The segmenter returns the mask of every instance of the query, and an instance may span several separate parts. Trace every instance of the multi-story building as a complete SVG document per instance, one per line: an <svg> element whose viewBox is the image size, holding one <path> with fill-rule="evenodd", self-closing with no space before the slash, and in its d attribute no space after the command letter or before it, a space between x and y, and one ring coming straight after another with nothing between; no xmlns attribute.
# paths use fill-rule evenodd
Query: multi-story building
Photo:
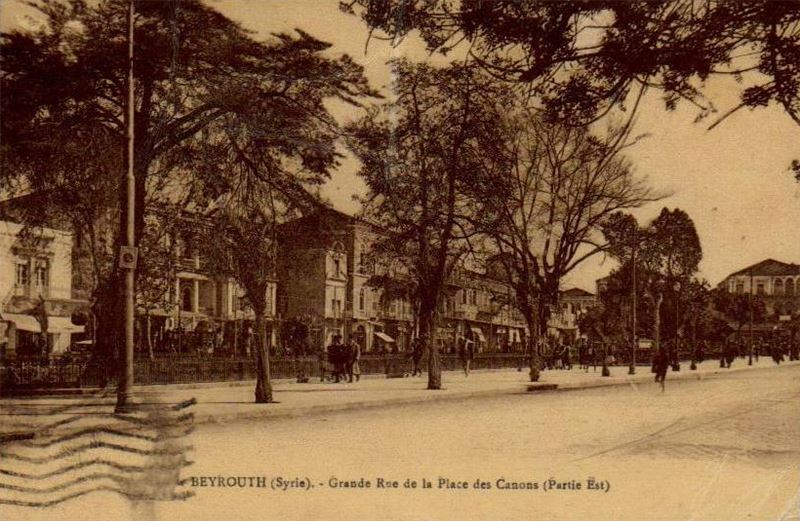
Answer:
<svg viewBox="0 0 800 521"><path fill-rule="evenodd" d="M748 294L758 295L764 302L767 310L767 314L773 318L785 320L800 313L800 265L781 262L773 259L767 259L729 275L717 286L731 293Z"/></svg>
<svg viewBox="0 0 800 521"><path fill-rule="evenodd" d="M0 314L0 341L4 346L5 357L57 355L67 350L71 343L73 334L84 333L84 326L73 324L72 315L83 302L72 298L72 235L67 232L49 228L28 228L12 222L0 221L0 297L2 301L2 310Z"/></svg>
<svg viewBox="0 0 800 521"><path fill-rule="evenodd" d="M382 233L379 228L363 220L329 209L286 223L281 229L279 264L279 306L283 318L300 318L310 325L312 346L328 345L337 334L347 341L353 339L360 343L364 351L407 349L414 334L415 318L411 300L409 278L403 264L376 257L371 248ZM509 350L524 343L525 331L522 318L513 306L508 288L499 281L473 271L459 270L449 281L439 306L439 326L433 337L445 351L455 350L459 337L471 337L480 350Z"/></svg>
<svg viewBox="0 0 800 521"><path fill-rule="evenodd" d="M583 335L579 327L579 320L582 314L586 313L589 309L597 305L597 299L595 295L580 288L575 287L559 292L559 300L558 304L551 315L548 325L548 331L550 335L559 339L560 341L572 344Z"/></svg>
<svg viewBox="0 0 800 521"><path fill-rule="evenodd" d="M209 267L195 230L204 225L204 217L198 212L179 212L175 214L162 207L149 207L146 214L147 225L159 228L166 223L170 223L157 233L160 248L155 248L164 258L158 260L159 273L147 275L159 280L140 281L138 288L161 288L155 291L137 291L137 345L144 350L146 331L156 349L188 349L193 342L181 342L175 334L170 346L166 346L169 333L216 332L221 329L227 344L242 353L250 343L253 313L246 302L242 288L230 277L213 272ZM91 241L77 230L70 232L74 243L71 256L71 283L73 296L83 301L83 313L92 317L88 305L96 282L92 264L99 259L101 265L113 259L116 231L113 209L105 213L100 212L93 226L95 235ZM47 204L47 198L38 192L0 201L0 216L9 220L19 222L26 221L29 208L40 208ZM277 279L268 282L266 313L268 340L272 346L277 342L276 308L275 304ZM55 217L47 217L48 226L70 231L72 223L55 212ZM91 338L92 327L87 332ZM111 269L106 265L102 269Z"/></svg>
<svg viewBox="0 0 800 521"><path fill-rule="evenodd" d="M167 251L171 251L173 259L170 272L164 274L171 282L168 294L159 300L159 305L148 312L148 318L153 322L150 327L151 334L158 339L167 331L173 330L207 332L222 329L223 336L231 346L246 338L254 315L247 303L244 290L231 277L217 273L210 269L195 236L189 231L192 227L184 227L184 232L177 234L168 234L163 237ZM269 345L276 345L278 334L276 307L277 278L267 282L265 318ZM139 310L139 321L144 319L141 300Z"/></svg>
<svg viewBox="0 0 800 521"><path fill-rule="evenodd" d="M444 350L453 352L457 347L459 337L471 338L475 343L477 351L500 351L505 352L522 350L526 342L527 330L524 319L515 306L513 291L507 284L487 273L466 269L456 269L448 282L446 295L439 307L442 319L438 339Z"/></svg>
<svg viewBox="0 0 800 521"><path fill-rule="evenodd" d="M370 254L370 248L379 232L374 226L364 221L334 210L325 210L286 223L280 229L278 270L280 311L283 318L299 318L309 325L311 346L328 345L337 334L347 341L356 340L366 352L381 348L389 349L406 347L410 338L412 315L409 301L397 295L390 295L381 288L369 283L370 278L382 272L396 270L396 266L379 266Z"/></svg>

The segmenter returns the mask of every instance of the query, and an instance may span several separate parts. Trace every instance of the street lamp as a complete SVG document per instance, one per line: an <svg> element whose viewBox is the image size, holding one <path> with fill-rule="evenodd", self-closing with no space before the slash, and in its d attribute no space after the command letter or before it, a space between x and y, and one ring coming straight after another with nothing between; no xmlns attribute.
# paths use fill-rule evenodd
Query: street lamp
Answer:
<svg viewBox="0 0 800 521"><path fill-rule="evenodd" d="M128 7L128 69L127 82L128 91L126 116L127 130L127 167L122 184L126 191L125 238L126 245L120 248L120 266L124 271L124 329L125 335L124 350L121 357L115 413L127 413L133 411L132 396L134 362L133 358L134 336L134 308L135 304L134 285L134 274L136 259L135 236L134 232L135 218L134 208L135 200L134 162L135 158L134 137L135 98L134 89L134 0L129 0Z"/></svg>

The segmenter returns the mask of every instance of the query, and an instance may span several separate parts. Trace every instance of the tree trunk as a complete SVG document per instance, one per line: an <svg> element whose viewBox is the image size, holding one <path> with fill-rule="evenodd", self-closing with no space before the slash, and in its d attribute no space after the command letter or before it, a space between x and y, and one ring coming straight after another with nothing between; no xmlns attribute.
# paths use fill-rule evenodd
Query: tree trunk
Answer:
<svg viewBox="0 0 800 521"><path fill-rule="evenodd" d="M145 319L145 329L146 327L145 335L145 339L148 352L149 359L152 360L154 359L153 345L152 340L152 329L151 318L150 314L149 309L147 309Z"/></svg>
<svg viewBox="0 0 800 521"><path fill-rule="evenodd" d="M419 323L420 337L423 348L428 350L428 384L427 389L432 390L440 390L442 385L439 347L434 338L434 307L423 305L420 311Z"/></svg>
<svg viewBox="0 0 800 521"><path fill-rule="evenodd" d="M656 298L652 298L654 317L654 339L655 349L659 351L662 356L667 356L667 353L661 344L660 339L660 310L663 300L663 296L660 292Z"/></svg>
<svg viewBox="0 0 800 521"><path fill-rule="evenodd" d="M531 382L535 382L539 381L540 373L538 350L538 345L540 334L537 320L531 316L526 316L526 320L529 328L528 346L529 354L529 378Z"/></svg>
<svg viewBox="0 0 800 521"><path fill-rule="evenodd" d="M256 373L257 379L255 393L255 403L269 403L273 402L273 398L270 374L269 362L269 358L266 346L266 334L264 316L263 310L258 310L255 315L256 345L255 344L256 356Z"/></svg>

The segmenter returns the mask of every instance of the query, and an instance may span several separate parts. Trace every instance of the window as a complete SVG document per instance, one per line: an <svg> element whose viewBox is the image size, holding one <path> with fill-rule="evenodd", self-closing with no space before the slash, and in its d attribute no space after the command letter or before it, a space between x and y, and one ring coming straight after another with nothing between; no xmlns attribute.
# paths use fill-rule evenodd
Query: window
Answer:
<svg viewBox="0 0 800 521"><path fill-rule="evenodd" d="M764 283L758 283L756 286L756 293L759 295L764 295L765 293L765 287Z"/></svg>
<svg viewBox="0 0 800 521"><path fill-rule="evenodd" d="M470 290L469 297L469 301L470 305L475 305L476 303L476 290Z"/></svg>
<svg viewBox="0 0 800 521"><path fill-rule="evenodd" d="M192 292L189 287L185 287L182 291L182 311L192 312Z"/></svg>
<svg viewBox="0 0 800 521"><path fill-rule="evenodd" d="M16 287L24 287L29 285L30 281L30 276L29 265L27 261L22 262L18 262L16 265L15 282Z"/></svg>
<svg viewBox="0 0 800 521"><path fill-rule="evenodd" d="M337 277L341 276L341 264L340 259L336 258L335 260L334 258L334 276Z"/></svg>
<svg viewBox="0 0 800 521"><path fill-rule="evenodd" d="M335 298L331 300L331 309L335 317L339 315L341 308L341 300Z"/></svg>
<svg viewBox="0 0 800 521"><path fill-rule="evenodd" d="M787 279L785 283L785 294L788 295L794 295L794 284L792 279Z"/></svg>
<svg viewBox="0 0 800 521"><path fill-rule="evenodd" d="M359 271L363 273L367 271L367 258L366 247L362 244L360 247L359 258L358 263Z"/></svg>
<svg viewBox="0 0 800 521"><path fill-rule="evenodd" d="M41 288L48 287L48 263L46 259L38 259L35 261L34 276L34 282L36 286Z"/></svg>
<svg viewBox="0 0 800 521"><path fill-rule="evenodd" d="M774 282L774 294L778 295L782 295L784 292L783 283L782 279L776 279Z"/></svg>
<svg viewBox="0 0 800 521"><path fill-rule="evenodd" d="M735 292L738 294L743 294L744 292L744 283L742 282L737 282Z"/></svg>
<svg viewBox="0 0 800 521"><path fill-rule="evenodd" d="M462 304L466 304L467 302L467 291L466 289L462 289L461 292L461 302Z"/></svg>
<svg viewBox="0 0 800 521"><path fill-rule="evenodd" d="M366 292L364 288L359 289L359 310L363 312L366 308Z"/></svg>

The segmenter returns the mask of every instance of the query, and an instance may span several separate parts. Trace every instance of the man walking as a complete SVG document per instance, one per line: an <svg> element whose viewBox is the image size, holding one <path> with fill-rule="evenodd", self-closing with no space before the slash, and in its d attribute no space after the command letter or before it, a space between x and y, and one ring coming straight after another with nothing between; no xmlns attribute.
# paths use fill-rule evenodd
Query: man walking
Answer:
<svg viewBox="0 0 800 521"><path fill-rule="evenodd" d="M412 344L412 351L411 355L412 359L412 376L422 376L421 366L420 365L423 353L421 340L419 338L415 338Z"/></svg>
<svg viewBox="0 0 800 521"><path fill-rule="evenodd" d="M361 347L359 343L354 340L352 340L349 346L348 353L348 372L349 382L353 384L354 378L356 382L360 380L360 366L359 364L361 352Z"/></svg>
<svg viewBox="0 0 800 521"><path fill-rule="evenodd" d="M660 346L655 353L653 361L653 371L655 374L655 382L660 383L662 392L665 390L665 381L667 370L669 366L669 357Z"/></svg>
<svg viewBox="0 0 800 521"><path fill-rule="evenodd" d="M468 377L470 372L470 368L471 362L474 356L474 343L471 339L467 338L462 338L462 343L460 355L465 376Z"/></svg>

